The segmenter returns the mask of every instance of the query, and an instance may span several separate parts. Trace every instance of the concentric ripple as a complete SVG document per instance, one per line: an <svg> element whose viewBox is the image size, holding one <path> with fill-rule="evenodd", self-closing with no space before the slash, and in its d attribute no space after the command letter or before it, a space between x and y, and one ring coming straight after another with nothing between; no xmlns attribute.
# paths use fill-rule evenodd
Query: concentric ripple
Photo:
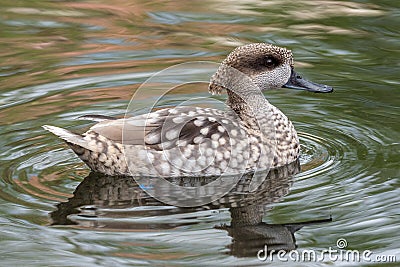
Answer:
<svg viewBox="0 0 400 267"><path fill-rule="evenodd" d="M62 202L72 196L72 191L89 172L87 168L66 146L51 136L39 136L40 130L32 132L21 132L26 137L21 141L16 141L9 144L10 149L1 155L7 166L3 169L3 188L1 198L32 207L48 207L56 202ZM325 121L325 125L332 125L336 127L316 127L312 124L299 124L297 127L301 144L301 150L302 154L300 159L302 172L296 175L295 191L288 196L289 201L284 204L291 204L290 199L300 192L307 195L309 190L313 190L319 187L324 188L328 183L327 177L336 177L339 172L348 177L352 177L361 174L366 166L359 164L351 164L351 160L369 160L368 149L365 143L369 140L364 140L348 134L342 130L351 127L353 133L358 133L363 139L370 138L366 132L370 129L361 125L355 126L348 119L334 122ZM321 196L310 191L310 197L317 199ZM3 133L5 137L15 134L11 131ZM374 136L373 139L378 140L381 136Z"/></svg>

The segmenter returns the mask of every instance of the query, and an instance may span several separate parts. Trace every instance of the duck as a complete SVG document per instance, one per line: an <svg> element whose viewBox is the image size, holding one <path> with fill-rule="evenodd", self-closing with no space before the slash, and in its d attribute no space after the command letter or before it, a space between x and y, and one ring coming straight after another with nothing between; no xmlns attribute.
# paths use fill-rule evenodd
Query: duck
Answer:
<svg viewBox="0 0 400 267"><path fill-rule="evenodd" d="M272 169L287 165L299 159L300 147L298 135L291 121L276 107L269 103L263 92L268 90L286 88L321 93L329 93L334 90L331 86L310 82L295 71L292 50L267 43L252 43L235 48L222 62L210 80L208 89L211 94L227 93L226 110L193 106L181 106L164 108L145 114L122 118L117 118L100 115L87 115L79 118L96 122L91 128L83 134L75 133L59 127L48 125L41 126L65 141L75 153L92 171L114 176L184 177L225 175Z"/></svg>

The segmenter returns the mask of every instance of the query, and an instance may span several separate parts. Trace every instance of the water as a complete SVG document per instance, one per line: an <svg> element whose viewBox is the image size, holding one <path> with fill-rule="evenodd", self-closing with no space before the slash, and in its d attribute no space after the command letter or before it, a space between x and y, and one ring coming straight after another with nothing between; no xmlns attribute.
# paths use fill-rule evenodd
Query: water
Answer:
<svg viewBox="0 0 400 267"><path fill-rule="evenodd" d="M205 209L184 210L152 202L128 181L93 176L81 161L60 140L40 128L45 123L80 131L91 124L73 119L84 114L123 115L131 96L140 85L153 74L175 64L201 60L220 62L233 47L250 42L268 42L293 49L297 70L313 81L326 83L336 88L330 95L284 90L267 92L267 98L293 121L299 133L302 144L301 172L291 178L283 179L279 186L265 187L272 198L261 197L262 204L268 204L262 218L271 233L293 229L284 226L301 222L310 222L293 234L298 250L314 249L319 252L330 247L336 248L338 238L346 238L348 250L371 250L374 255L396 255L400 261L399 156L399 77L399 4L395 1L246 1L233 3L222 1L195 2L131 1L115 1L46 2L36 1L3 1L0 13L0 131L1 135L0 166L1 266L67 266L210 265L241 266L265 264L257 259L255 251L246 254L246 239L240 244L241 233L249 228L223 228L235 222L235 212L226 204ZM166 106L179 104L180 100L207 95L206 86L186 88L159 104ZM201 73L188 69L183 75L185 79L196 79ZM153 93L142 99L143 107L154 103ZM336 260L332 265L361 265ZM332 222L316 223L312 221L329 219L332 215ZM327 260L310 264L317 266L328 264ZM283 267L287 262L274 262Z"/></svg>

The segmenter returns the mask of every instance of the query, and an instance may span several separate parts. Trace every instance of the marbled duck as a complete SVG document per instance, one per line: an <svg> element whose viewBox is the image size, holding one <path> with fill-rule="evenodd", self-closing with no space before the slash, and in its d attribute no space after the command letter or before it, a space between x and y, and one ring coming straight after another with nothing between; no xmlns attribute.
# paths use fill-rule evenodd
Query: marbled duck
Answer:
<svg viewBox="0 0 400 267"><path fill-rule="evenodd" d="M184 106L163 109L147 114L126 118L117 119L104 116L85 116L81 118L98 122L83 134L77 134L55 126L44 125L43 128L62 138L72 149L92 170L109 175L131 175L171 177L176 176L197 176L244 173L251 171L279 167L290 163L298 159L300 150L297 134L291 122L282 112L267 101L261 91L268 89L284 87L324 93L333 91L332 87L318 84L305 80L294 71L292 54L290 50L265 43L253 43L236 48L227 56L211 79L209 87L210 93L217 94L226 89L228 96L227 104L231 110L223 111L218 109Z"/></svg>

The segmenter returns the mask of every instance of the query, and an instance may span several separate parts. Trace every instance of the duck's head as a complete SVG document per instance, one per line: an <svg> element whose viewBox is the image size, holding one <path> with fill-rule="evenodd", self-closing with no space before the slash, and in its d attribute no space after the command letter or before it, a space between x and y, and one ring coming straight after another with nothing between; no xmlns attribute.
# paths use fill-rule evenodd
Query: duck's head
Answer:
<svg viewBox="0 0 400 267"><path fill-rule="evenodd" d="M216 81L220 81L222 76L226 75L227 71L227 67L235 69L235 73L243 74L247 77L262 90L278 88L288 88L301 90L305 90L313 92L328 93L333 91L332 87L312 82L305 79L294 71L293 57L291 50L264 43L254 43L238 47L232 51L222 63L221 66L213 76L209 88L210 92L220 94L222 87Z"/></svg>

